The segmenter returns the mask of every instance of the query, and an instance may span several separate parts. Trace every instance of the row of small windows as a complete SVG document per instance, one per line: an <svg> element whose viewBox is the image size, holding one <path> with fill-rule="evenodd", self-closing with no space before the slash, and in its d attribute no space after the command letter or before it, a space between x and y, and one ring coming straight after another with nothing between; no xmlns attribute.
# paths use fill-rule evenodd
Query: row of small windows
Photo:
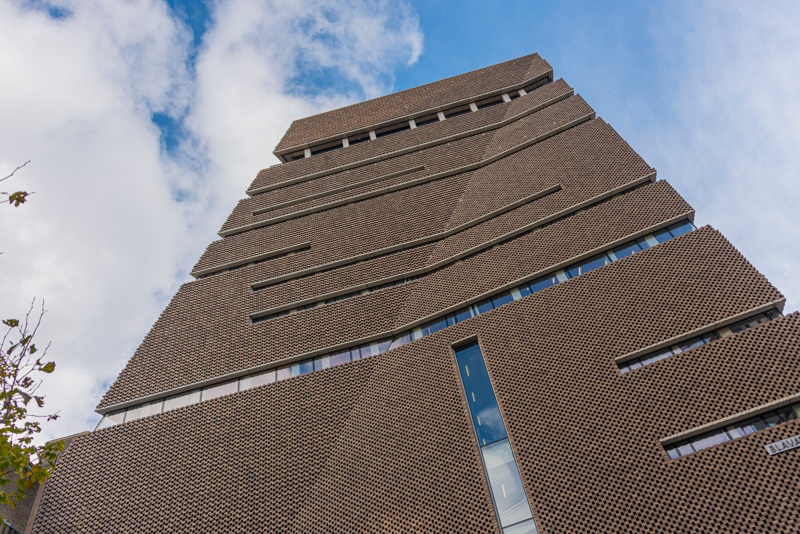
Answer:
<svg viewBox="0 0 800 534"><path fill-rule="evenodd" d="M778 424L800 418L800 402L791 405L765 412L738 423L719 428L683 441L665 447L669 459L675 459L720 444L737 439L774 426Z"/></svg>
<svg viewBox="0 0 800 534"><path fill-rule="evenodd" d="M589 271L642 250L671 238L675 235L680 235L693 227L690 223L684 222L673 226L671 230L667 229L658 233L641 239L636 242L628 243L609 252L598 255L567 270L565 274L555 273L555 277L549 276L542 281L543 286L540 288L549 287L546 280L551 279L551 285ZM350 298L417 280L420 277L411 277L353 292L343 295L307 304L303 306L252 318L252 323L257 323L295 313ZM529 294L526 286L518 289L524 294ZM538 285L536 291L540 290Z"/></svg>
<svg viewBox="0 0 800 534"><path fill-rule="evenodd" d="M480 347L476 341L454 351L464 392L495 508L503 534L537 534L537 530L513 453Z"/></svg>
<svg viewBox="0 0 800 534"><path fill-rule="evenodd" d="M476 102L452 107L439 112L399 122L367 132L358 133L343 139L324 143L282 156L288 161L294 161L379 138L385 136L434 123L467 113L479 110L516 99L550 82L549 77L515 91L492 96Z"/></svg>
<svg viewBox="0 0 800 534"><path fill-rule="evenodd" d="M414 281L419 277L414 277L409 277L390 282L373 287L367 288L357 291L352 292L327 299L311 303L291 309L269 314L261 317L254 317L251 323L257 323L292 314L305 310L321 306L354 297L367 294L376 291L400 285Z"/></svg>
<svg viewBox="0 0 800 534"><path fill-rule="evenodd" d="M223 395L337 366L381 354L496 308L598 268L684 234L694 229L694 225L688 221L682 221L667 228L617 247L609 251L558 270L531 282L506 291L432 321L389 338L298 362L262 372L195 390L168 398L107 414L98 425L99 429L203 401Z"/></svg>
<svg viewBox="0 0 800 534"><path fill-rule="evenodd" d="M695 348L702 346L712 341L727 337L733 334L765 323L771 320L783 316L776 310L771 310L767 312L748 319L728 327L722 328L697 337L691 338L673 346L630 360L618 364L622 373L628 372Z"/></svg>
<svg viewBox="0 0 800 534"><path fill-rule="evenodd" d="M298 253L307 251L311 248L310 244L288 251L284 253L278 254L227 268L219 270L215 270L206 274L197 275L196 278L199 279L205 278L209 276L234 271L269 261L287 257Z"/></svg>

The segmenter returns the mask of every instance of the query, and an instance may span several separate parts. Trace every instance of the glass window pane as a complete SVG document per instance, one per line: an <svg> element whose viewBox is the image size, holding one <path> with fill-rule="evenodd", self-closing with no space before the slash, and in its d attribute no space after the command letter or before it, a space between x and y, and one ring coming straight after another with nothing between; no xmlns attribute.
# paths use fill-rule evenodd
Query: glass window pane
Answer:
<svg viewBox="0 0 800 534"><path fill-rule="evenodd" d="M504 440L482 447L481 451L500 520L501 526L512 525L532 517L531 512L518 470L508 440Z"/></svg>
<svg viewBox="0 0 800 534"><path fill-rule="evenodd" d="M313 372L313 360L309 359L310 360L305 360L292 365L292 376L299 376Z"/></svg>
<svg viewBox="0 0 800 534"><path fill-rule="evenodd" d="M694 452L691 445L687 442L682 442L684 443L678 444L677 449L681 456Z"/></svg>
<svg viewBox="0 0 800 534"><path fill-rule="evenodd" d="M471 307L469 307L459 311L455 315L455 322L458 323L468 319L473 316L472 312Z"/></svg>
<svg viewBox="0 0 800 534"><path fill-rule="evenodd" d="M693 230L694 228L693 224L687 221L669 227L669 230L673 237L677 237Z"/></svg>
<svg viewBox="0 0 800 534"><path fill-rule="evenodd" d="M153 402L148 402L132 408L128 408L128 410L125 414L125 422L132 421L136 419L140 419L149 415L161 414L161 409L164 404L164 400L158 400Z"/></svg>
<svg viewBox="0 0 800 534"><path fill-rule="evenodd" d="M781 422L779 415L775 412L770 412L762 416L769 427L772 427L776 425Z"/></svg>
<svg viewBox="0 0 800 534"><path fill-rule="evenodd" d="M381 354L386 352L389 348L392 341L391 339L386 339L379 342L378 343L378 352Z"/></svg>
<svg viewBox="0 0 800 534"><path fill-rule="evenodd" d="M142 417L141 412L141 405L139 406L135 406L127 409L125 413L125 422L129 422L138 419Z"/></svg>
<svg viewBox="0 0 800 534"><path fill-rule="evenodd" d="M694 438L693 443L694 448L696 451L711 447L711 446L727 442L728 438L723 430L718 430L711 433L701 436L698 438Z"/></svg>
<svg viewBox="0 0 800 534"><path fill-rule="evenodd" d="M693 338L683 342L679 346L682 351L692 350L690 349L696 348L705 344L704 338Z"/></svg>
<svg viewBox="0 0 800 534"><path fill-rule="evenodd" d="M292 377L291 365L281 367L276 370L276 375L277 381L285 380Z"/></svg>
<svg viewBox="0 0 800 534"><path fill-rule="evenodd" d="M504 292L493 299L492 303L495 308L511 302L514 300L510 292Z"/></svg>
<svg viewBox="0 0 800 534"><path fill-rule="evenodd" d="M609 254L614 261L622 259L642 250L640 248L637 243L629 243L612 250Z"/></svg>
<svg viewBox="0 0 800 534"><path fill-rule="evenodd" d="M207 387L202 389L201 396L202 401L208 400L232 393L235 393L238 389L238 379L233 381L227 382L220 384Z"/></svg>
<svg viewBox="0 0 800 534"><path fill-rule="evenodd" d="M662 243L671 239L672 237L669 231L665 229L658 232L654 233L653 237L658 243Z"/></svg>
<svg viewBox="0 0 800 534"><path fill-rule="evenodd" d="M531 292L531 293L535 293L544 289L554 286L556 283L555 278L551 276L531 283L529 287Z"/></svg>
<svg viewBox="0 0 800 534"><path fill-rule="evenodd" d="M729 425L726 430L731 437L735 439L740 438L745 436L746 434L743 429L736 425Z"/></svg>
<svg viewBox="0 0 800 534"><path fill-rule="evenodd" d="M447 327L447 323L446 318L444 318L428 326L429 333L432 334Z"/></svg>
<svg viewBox="0 0 800 534"><path fill-rule="evenodd" d="M275 382L276 378L274 369L273 369L260 373L249 375L241 378L239 384L240 391Z"/></svg>
<svg viewBox="0 0 800 534"><path fill-rule="evenodd" d="M761 431L767 428L768 428L768 426L766 422L761 419L760 417L755 419L752 425L756 432Z"/></svg>
<svg viewBox="0 0 800 534"><path fill-rule="evenodd" d="M666 449L667 454L670 459L675 459L681 456L678 452L677 448L673 447L671 447Z"/></svg>
<svg viewBox="0 0 800 534"><path fill-rule="evenodd" d="M404 333L394 338L389 348L393 349L408 343L410 340L410 333Z"/></svg>
<svg viewBox="0 0 800 534"><path fill-rule="evenodd" d="M522 298L531 294L531 290L529 286L525 285L518 288L517 289L518 292L520 296L520 298Z"/></svg>
<svg viewBox="0 0 800 534"><path fill-rule="evenodd" d="M649 235L639 239L638 238L637 243L643 251L644 250L653 246L656 246L659 242L654 235ZM669 234L666 235L669 237Z"/></svg>
<svg viewBox="0 0 800 534"><path fill-rule="evenodd" d="M600 255L590 259L579 263L568 270L570 277L574 277L591 271L602 266L606 265L608 261L605 255Z"/></svg>
<svg viewBox="0 0 800 534"><path fill-rule="evenodd" d="M148 403L142 406L142 417L159 414L162 412L163 406L163 400L159 399L159 400Z"/></svg>
<svg viewBox="0 0 800 534"><path fill-rule="evenodd" d="M502 529L503 534L538 534L538 530L535 524L533 519L525 521Z"/></svg>
<svg viewBox="0 0 800 534"><path fill-rule="evenodd" d="M568 275L567 274L564 270L557 270L553 278L553 284L563 282L569 279Z"/></svg>
<svg viewBox="0 0 800 534"><path fill-rule="evenodd" d="M493 309L493 306L490 300L486 300L476 305L477 310L478 314L486 313L487 312Z"/></svg>
<svg viewBox="0 0 800 534"><path fill-rule="evenodd" d="M96 429L108 428L120 424L124 421L125 414L125 410L121 410L119 411L110 413L105 415L101 420Z"/></svg>
<svg viewBox="0 0 800 534"><path fill-rule="evenodd" d="M780 422L784 422L792 420L795 418L794 413L790 407L786 406L776 410L776 412L779 418Z"/></svg>
<svg viewBox="0 0 800 534"><path fill-rule="evenodd" d="M483 446L507 437L496 400L479 346L475 343L456 351L456 357L469 407L478 439L479 445Z"/></svg>
<svg viewBox="0 0 800 534"><path fill-rule="evenodd" d="M200 401L200 390L198 389L168 398L164 402L163 412L196 403Z"/></svg>

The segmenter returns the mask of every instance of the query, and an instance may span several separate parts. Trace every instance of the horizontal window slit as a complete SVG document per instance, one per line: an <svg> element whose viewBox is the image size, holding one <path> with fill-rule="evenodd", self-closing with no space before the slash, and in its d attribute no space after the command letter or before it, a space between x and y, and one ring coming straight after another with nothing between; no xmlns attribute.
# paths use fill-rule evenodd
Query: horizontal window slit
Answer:
<svg viewBox="0 0 800 534"><path fill-rule="evenodd" d="M596 261L602 256L614 262L621 258L612 259L611 253L605 253L553 272L468 306L391 337L301 361L215 384L170 397L146 403L106 414L95 429L105 428L148 415L152 415L192 404L221 395L243 390L242 383L251 384L255 377L260 377L257 385L283 380L381 354L502 306L586 273L607 263ZM640 251L673 238L673 234L668 231L660 231L615 249L629 250L634 243ZM694 229L692 222L685 221L669 227L677 229L676 234L680 235ZM279 312L285 316L300 308ZM335 299L348 298L349 294L340 296ZM132 412L131 416L125 416L128 411Z"/></svg>
<svg viewBox="0 0 800 534"><path fill-rule="evenodd" d="M740 422L723 426L698 435L688 439L664 446L666 452L669 458L673 460L713 446L735 440L791 420L800 419L800 403L793 404L760 413Z"/></svg>
<svg viewBox="0 0 800 534"><path fill-rule="evenodd" d="M782 316L778 310L770 310L724 328L718 329L700 336L696 336L669 347L666 347L633 359L618 363L619 370L623 374L667 358L690 350L741 331L760 325Z"/></svg>

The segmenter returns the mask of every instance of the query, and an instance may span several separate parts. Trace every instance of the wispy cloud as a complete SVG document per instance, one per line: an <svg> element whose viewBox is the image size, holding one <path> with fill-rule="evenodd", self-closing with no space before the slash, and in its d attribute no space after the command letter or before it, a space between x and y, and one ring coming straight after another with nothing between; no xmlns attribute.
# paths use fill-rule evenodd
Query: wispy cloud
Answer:
<svg viewBox="0 0 800 534"><path fill-rule="evenodd" d="M44 384L49 408L62 409L63 419L47 429L47 438L90 428L96 402L143 337L258 170L277 161L269 154L292 119L389 90L396 70L415 62L422 50L422 37L415 14L404 2L222 1L211 4L209 27L198 47L190 28L163 1L0 3L0 30L7 45L0 47L0 68L5 78L0 87L0 174L29 158L32 162L19 177L20 186L38 192L22 209L0 209L1 314L12 316L25 310L33 296L46 298L48 311L41 337L52 341L58 371Z"/></svg>
<svg viewBox="0 0 800 534"><path fill-rule="evenodd" d="M740 3L720 2L690 2L670 19L658 21L666 27L660 32L665 70L672 75L668 91L671 120L664 124L651 124L653 157L661 175L671 181L697 209L699 224L710 223L722 231L788 298L787 311L797 310L800 305L800 278L796 275L800 261L800 184L797 165L800 136L800 37L795 22L800 16L800 4L794 2Z"/></svg>

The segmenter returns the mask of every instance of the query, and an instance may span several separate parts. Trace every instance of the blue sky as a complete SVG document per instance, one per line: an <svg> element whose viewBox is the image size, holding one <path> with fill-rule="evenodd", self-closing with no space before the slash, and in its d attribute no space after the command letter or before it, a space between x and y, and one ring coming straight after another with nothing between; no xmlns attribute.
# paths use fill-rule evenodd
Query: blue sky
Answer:
<svg viewBox="0 0 800 534"><path fill-rule="evenodd" d="M126 363L195 263L258 171L277 162L271 151L294 119L539 51L565 80L697 209L697 223L714 225L788 297L788 311L800 305L800 228L797 224L800 186L795 176L800 165L800 34L795 27L800 10L798 2L738 3L723 1L668 2L508 1L503 3L387 0L216 0L209 2L150 0L11 0L0 4L0 70L9 74L0 85L0 176L30 158L31 162L17 177L20 187L38 192L24 210L0 210L0 227L14 229L0 237L3 313L10 317L26 309L33 297L46 299L48 312L41 334L51 345L58 370L43 388L50 402L61 409L62 418L46 430L49 438L90 428L97 419L93 406Z"/></svg>

